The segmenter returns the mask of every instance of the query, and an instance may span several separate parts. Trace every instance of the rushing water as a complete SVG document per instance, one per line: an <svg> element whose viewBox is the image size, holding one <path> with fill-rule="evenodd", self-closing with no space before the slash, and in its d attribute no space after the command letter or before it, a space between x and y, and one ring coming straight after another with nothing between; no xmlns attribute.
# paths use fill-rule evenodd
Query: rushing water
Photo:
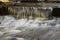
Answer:
<svg viewBox="0 0 60 40"><path fill-rule="evenodd" d="M48 20L44 18L37 18L33 19L31 18L28 20L27 18L15 19L14 17L10 16L0 16L0 40L60 40L60 23L59 19L60 19L59 17L57 21L55 18L51 20Z"/></svg>

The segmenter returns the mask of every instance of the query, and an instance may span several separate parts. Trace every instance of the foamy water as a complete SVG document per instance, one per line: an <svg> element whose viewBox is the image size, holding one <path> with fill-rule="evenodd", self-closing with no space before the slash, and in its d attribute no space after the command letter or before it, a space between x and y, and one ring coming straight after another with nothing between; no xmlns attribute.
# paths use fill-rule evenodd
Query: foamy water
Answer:
<svg viewBox="0 0 60 40"><path fill-rule="evenodd" d="M0 20L1 24L0 25L0 40L60 40L59 36L60 38L60 22L59 24L60 21L58 20L53 19L51 20L47 20L44 18L35 18L34 20L30 18L28 21L27 18L23 18L19 19L16 20L14 17L10 16L6 16L2 17L1 15Z"/></svg>

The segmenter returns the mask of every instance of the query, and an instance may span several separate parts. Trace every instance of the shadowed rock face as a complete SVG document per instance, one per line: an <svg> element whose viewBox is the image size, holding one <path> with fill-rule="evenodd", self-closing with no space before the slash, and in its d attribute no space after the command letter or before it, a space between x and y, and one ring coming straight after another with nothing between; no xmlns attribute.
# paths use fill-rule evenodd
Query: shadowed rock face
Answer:
<svg viewBox="0 0 60 40"><path fill-rule="evenodd" d="M53 8L52 15L52 16L56 17L60 17L60 10L59 12L60 8Z"/></svg>
<svg viewBox="0 0 60 40"><path fill-rule="evenodd" d="M9 14L8 9L5 4L6 3L0 2L0 15L8 15Z"/></svg>
<svg viewBox="0 0 60 40"><path fill-rule="evenodd" d="M37 0L21 0L21 2L25 2L29 3L27 2L32 3L32 2L35 3L40 2Z"/></svg>
<svg viewBox="0 0 60 40"><path fill-rule="evenodd" d="M9 15L8 10L6 7L1 7L0 10L0 14L1 16L5 15Z"/></svg>

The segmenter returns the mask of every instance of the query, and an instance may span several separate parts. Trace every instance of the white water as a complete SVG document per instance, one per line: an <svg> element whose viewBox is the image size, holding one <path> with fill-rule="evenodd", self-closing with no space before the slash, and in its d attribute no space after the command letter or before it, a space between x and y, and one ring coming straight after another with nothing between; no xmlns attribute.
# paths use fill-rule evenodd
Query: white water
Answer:
<svg viewBox="0 0 60 40"><path fill-rule="evenodd" d="M15 35L22 35L22 36L27 35L29 34L30 35L29 33L31 32L30 30L34 31L36 33L37 32L37 34L36 35L39 34L40 31L39 31L40 29L43 29L41 30L43 32L42 30L44 30L44 31L46 30L47 31L47 29L51 28L52 30L57 30L57 28L60 28L59 20L52 19L52 20L45 20L45 18L37 18L33 20L33 19L29 19L28 21L27 18L22 18L17 20L13 17L12 16L4 16L4 17L1 16L0 19L1 24L0 24L0 38L1 40L12 40L13 38L17 40L39 40L37 38L36 39L34 38L34 39L31 39L31 36L30 39L29 38L22 37L21 38L17 36L17 37ZM50 34L52 35L54 32L50 31L43 35L40 34L41 35L41 39L40 40L44 40L45 39L45 36L48 36ZM46 40L53 40L53 39L46 39ZM33 33L31 35L35 35ZM38 31L35 31L38 30ZM19 34L22 33L22 34ZM54 29L54 28L56 28ZM56 34L56 35L58 35ZM52 27L52 28L51 27ZM40 28L40 29L39 29ZM39 31L39 32L38 32ZM60 32L60 31L59 31ZM14 37L13 37L14 36ZM58 39L57 40L58 40Z"/></svg>

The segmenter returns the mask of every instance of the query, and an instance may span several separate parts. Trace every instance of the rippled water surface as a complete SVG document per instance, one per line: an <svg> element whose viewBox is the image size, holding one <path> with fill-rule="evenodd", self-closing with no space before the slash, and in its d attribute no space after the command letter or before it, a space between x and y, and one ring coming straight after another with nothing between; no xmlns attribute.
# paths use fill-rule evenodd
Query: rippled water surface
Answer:
<svg viewBox="0 0 60 40"><path fill-rule="evenodd" d="M60 22L58 17L58 20L53 19L51 20L47 20L44 18L35 18L34 20L32 19L27 20L27 18L15 19L14 17L10 16L3 16L5 17L1 16L0 17L0 40L60 40Z"/></svg>

